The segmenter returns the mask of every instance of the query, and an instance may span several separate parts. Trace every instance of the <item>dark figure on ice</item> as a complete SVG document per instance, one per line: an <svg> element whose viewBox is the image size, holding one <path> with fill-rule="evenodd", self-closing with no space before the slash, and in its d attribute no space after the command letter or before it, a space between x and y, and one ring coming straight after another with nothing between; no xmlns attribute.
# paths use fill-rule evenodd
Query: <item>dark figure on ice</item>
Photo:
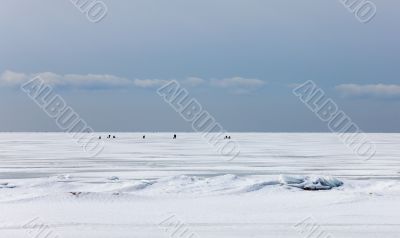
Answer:
<svg viewBox="0 0 400 238"><path fill-rule="evenodd" d="M174 133L173 139L176 139L177 137L176 133L175 135Z"/></svg>
<svg viewBox="0 0 400 238"><path fill-rule="evenodd" d="M145 135L143 135L143 139L145 139Z"/></svg>
<svg viewBox="0 0 400 238"><path fill-rule="evenodd" d="M115 137L117 136L113 136L113 139L117 138Z"/></svg>
<svg viewBox="0 0 400 238"><path fill-rule="evenodd" d="M101 139L101 136L99 136L99 139Z"/></svg>
<svg viewBox="0 0 400 238"><path fill-rule="evenodd" d="M110 136L109 134L107 138L110 139L111 138L111 134Z"/></svg>

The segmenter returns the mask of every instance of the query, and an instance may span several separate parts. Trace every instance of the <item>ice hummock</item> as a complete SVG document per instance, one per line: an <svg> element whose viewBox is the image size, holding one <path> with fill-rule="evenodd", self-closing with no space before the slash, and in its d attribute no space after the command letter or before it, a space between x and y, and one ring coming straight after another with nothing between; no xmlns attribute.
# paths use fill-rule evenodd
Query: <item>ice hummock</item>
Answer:
<svg viewBox="0 0 400 238"><path fill-rule="evenodd" d="M16 186L15 185L11 185L7 182L3 182L1 183L0 184L0 189L5 188L15 188Z"/></svg>
<svg viewBox="0 0 400 238"><path fill-rule="evenodd" d="M279 180L282 185L286 185L292 187L300 188L304 190L329 190L333 188L339 187L343 185L343 182L336 178L331 176L312 176L314 177L306 176L296 176L280 175Z"/></svg>
<svg viewBox="0 0 400 238"><path fill-rule="evenodd" d="M48 178L34 179L30 182L20 184L18 191L24 194L29 191L36 195L36 191L48 196L53 196L57 194L65 194L79 192L83 194L89 193L106 194L142 195L148 197L171 196L207 196L235 194L243 194L247 193L275 191L285 186L298 188L304 190L329 190L333 188L342 186L343 182L331 176L290 176L286 175L272 176L240 176L233 174L222 174L224 175L206 176L180 175L163 177L155 179L135 180L126 179L122 177L112 176L105 179L94 179L80 178L68 179L58 176ZM0 188L16 188L16 186L5 183L0 183Z"/></svg>

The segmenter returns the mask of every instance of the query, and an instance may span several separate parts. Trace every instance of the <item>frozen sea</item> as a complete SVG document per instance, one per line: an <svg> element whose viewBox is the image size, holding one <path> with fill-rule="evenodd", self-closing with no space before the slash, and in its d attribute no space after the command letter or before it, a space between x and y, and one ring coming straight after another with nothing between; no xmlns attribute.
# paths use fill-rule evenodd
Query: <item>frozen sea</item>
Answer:
<svg viewBox="0 0 400 238"><path fill-rule="evenodd" d="M0 237L52 238L93 237L163 237L167 238L204 237L269 237L273 238L286 237L308 238L319 237L400 237L400 134L366 134L376 145L378 151L372 159L365 161L344 145L335 135L326 133L230 133L231 137L240 145L240 156L231 161L221 155L197 133L177 133L178 139L172 140L173 133L111 133L117 139L106 139L107 133L100 133L105 144L104 150L95 157L89 157L70 135L62 133L0 133ZM328 190L310 191L292 185L286 181L298 180L311 181L319 178L342 182L342 185Z"/></svg>

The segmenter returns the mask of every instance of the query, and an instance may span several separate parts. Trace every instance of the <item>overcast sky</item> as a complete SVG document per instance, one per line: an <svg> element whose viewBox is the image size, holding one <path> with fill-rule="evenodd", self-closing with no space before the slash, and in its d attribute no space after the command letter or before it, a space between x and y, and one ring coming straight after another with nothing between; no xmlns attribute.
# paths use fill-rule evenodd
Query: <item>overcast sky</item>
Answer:
<svg viewBox="0 0 400 238"><path fill-rule="evenodd" d="M368 23L362 23L337 0L327 1L303 0L299 1L287 0L196 0L192 1L176 0L103 0L108 9L107 14L100 22L93 23L68 0L3 0L0 5L0 131L60 131L54 122L24 93L18 88L20 84L38 75L51 85L82 118L96 131L191 131L190 124L184 121L156 92L158 87L172 79L181 83L227 131L313 132L328 131L327 126L292 93L293 86L311 80L321 87L362 130L369 132L400 132L400 16L399 12L400 2L391 0L372 0L377 9L376 16Z"/></svg>

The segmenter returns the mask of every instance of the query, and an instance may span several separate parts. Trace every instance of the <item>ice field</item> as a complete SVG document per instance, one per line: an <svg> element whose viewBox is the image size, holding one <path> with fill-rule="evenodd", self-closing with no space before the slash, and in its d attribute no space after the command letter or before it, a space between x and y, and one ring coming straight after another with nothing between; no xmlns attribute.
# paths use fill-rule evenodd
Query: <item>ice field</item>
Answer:
<svg viewBox="0 0 400 238"><path fill-rule="evenodd" d="M172 140L173 133L111 133L117 139L106 139L107 133L100 133L105 144L104 151L94 158L89 157L70 135L61 133L0 133L0 237L52 238L93 237L163 237L167 238L204 237L274 237L308 237L399 237L400 230L400 134L367 134L377 147L376 156L366 162L349 149L333 134L315 133L229 133L240 146L240 156L229 162L197 133L177 133L178 139ZM313 222L304 227L304 221ZM315 185L322 189L314 192Z"/></svg>

